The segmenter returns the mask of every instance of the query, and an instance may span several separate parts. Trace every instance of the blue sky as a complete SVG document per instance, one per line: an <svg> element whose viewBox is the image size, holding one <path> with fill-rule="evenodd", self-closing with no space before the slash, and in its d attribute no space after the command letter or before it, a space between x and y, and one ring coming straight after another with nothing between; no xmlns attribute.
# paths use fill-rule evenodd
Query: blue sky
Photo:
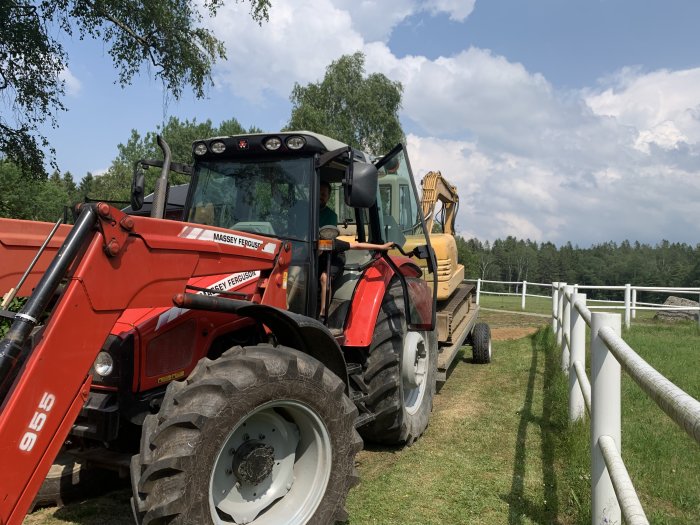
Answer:
<svg viewBox="0 0 700 525"><path fill-rule="evenodd" d="M229 2L208 25L226 44L229 61L217 64L207 100L165 100L160 84L145 72L129 87L121 89L103 43L74 40L66 43L70 56L66 101L69 111L58 116L59 128L49 132L60 168L80 178L88 171L103 172L117 155L116 145L127 140L132 128L144 134L171 116L218 122L235 116L244 126L256 125L268 131L279 129L289 118L288 96L295 81L303 84L321 79L327 64L342 55L360 50L367 54L367 72L381 72L404 85L402 120L416 177L437 169L459 188L462 201L456 227L463 235L489 239L511 235L559 244L569 241L583 245L611 240L700 242L700 178L700 34L696 27L700 14L700 3L691 1L571 0L382 0L274 0L269 22L259 27L248 18L247 6Z"/></svg>

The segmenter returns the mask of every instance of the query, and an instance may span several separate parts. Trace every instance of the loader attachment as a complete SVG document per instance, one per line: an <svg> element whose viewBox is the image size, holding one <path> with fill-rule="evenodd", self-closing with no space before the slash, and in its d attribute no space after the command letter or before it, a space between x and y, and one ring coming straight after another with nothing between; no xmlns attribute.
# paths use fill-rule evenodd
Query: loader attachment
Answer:
<svg viewBox="0 0 700 525"><path fill-rule="evenodd" d="M128 216L104 203L83 205L80 216L41 278L28 301L16 316L10 329L0 344L0 454L4 461L0 474L0 523L13 525L21 523L88 394L91 382L90 370L97 353L124 309L171 305L173 296L184 291L189 279L235 271L258 270L270 279L262 279L260 297L273 306L284 306L285 295L280 274L286 271L288 262L278 257L282 241L257 236L254 246L225 242L232 237L230 231L209 227L198 239L186 236L192 225L163 220ZM7 272L4 259L1 272L6 276L13 272Z"/></svg>

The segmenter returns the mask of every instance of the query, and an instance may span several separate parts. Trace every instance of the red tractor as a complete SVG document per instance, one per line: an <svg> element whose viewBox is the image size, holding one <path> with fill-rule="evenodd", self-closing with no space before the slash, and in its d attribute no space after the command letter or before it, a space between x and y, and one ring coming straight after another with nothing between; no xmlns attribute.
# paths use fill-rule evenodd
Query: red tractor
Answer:
<svg viewBox="0 0 700 525"><path fill-rule="evenodd" d="M194 165L178 168L192 175L181 221L163 219L170 161L167 149L150 217L130 216L103 203L83 205L74 226L61 226L16 292L29 298L18 313L1 311L13 323L0 343L0 450L5 463L0 471L0 524L20 524L58 455L75 457L77 464L129 469L133 488L132 506L137 524L183 523L326 524L346 517L343 507L348 490L358 481L353 460L364 439L389 444L411 443L427 428L435 390L438 346L435 331L435 262L405 149L401 144L377 161L337 141L307 131L214 138L193 143ZM395 242L393 253L363 250L347 251L343 270L324 297L319 294L319 256L330 240L320 236L319 191L326 181L331 187L330 201L341 237L369 243ZM51 225L0 219L0 291L14 287ZM382 209L377 178L395 163L408 188L396 209ZM133 207L139 206L144 187L136 176ZM319 321L320 301L326 301L324 322Z"/></svg>

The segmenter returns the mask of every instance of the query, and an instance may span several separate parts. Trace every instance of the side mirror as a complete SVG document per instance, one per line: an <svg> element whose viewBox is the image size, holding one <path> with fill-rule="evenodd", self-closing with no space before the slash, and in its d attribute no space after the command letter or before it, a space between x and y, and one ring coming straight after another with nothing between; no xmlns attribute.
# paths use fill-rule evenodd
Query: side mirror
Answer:
<svg viewBox="0 0 700 525"><path fill-rule="evenodd" d="M132 181L131 196L130 202L132 210L137 211L143 207L144 198L145 176L141 161L137 161L134 166L134 173Z"/></svg>
<svg viewBox="0 0 700 525"><path fill-rule="evenodd" d="M374 165L358 161L354 161L348 167L344 183L345 203L352 208L371 208L376 202L376 197L378 182L378 171Z"/></svg>

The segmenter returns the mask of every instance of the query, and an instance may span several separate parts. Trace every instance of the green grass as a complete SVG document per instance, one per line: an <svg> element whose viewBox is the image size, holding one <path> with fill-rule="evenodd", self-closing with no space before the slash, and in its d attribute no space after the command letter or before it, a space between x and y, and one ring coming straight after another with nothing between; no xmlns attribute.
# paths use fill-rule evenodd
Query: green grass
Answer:
<svg viewBox="0 0 700 525"><path fill-rule="evenodd" d="M494 363L481 367L467 362L458 365L436 399L433 418L424 436L411 447L403 450L370 448L360 454L361 484L349 494L350 524L503 524L549 524L558 522L561 511L558 467L554 452L555 436L566 422L555 418L553 404L543 395L549 376L545 370L556 365L549 361L542 345L543 335L530 338L496 342L494 346Z"/></svg>
<svg viewBox="0 0 700 525"><path fill-rule="evenodd" d="M480 304L483 308L507 311L540 314L551 316L552 312L552 303L551 298L535 297L526 297L526 303L524 311L521 308L521 296L506 296L488 295L482 294L480 297ZM602 309L596 309L593 311L606 311L620 314L624 317L624 310L608 308L611 306L623 306L620 304L614 304L596 301L588 301L586 306L602 306ZM637 310L635 319L632 320L632 324L639 322L651 321L657 312L649 310ZM544 294L543 290L538 292Z"/></svg>
<svg viewBox="0 0 700 525"><path fill-rule="evenodd" d="M511 296L489 295L482 294L480 297L480 305L485 308L497 309L501 310L518 312L523 311L529 313L545 314L551 316L552 310L552 304L551 299L538 297L526 297L526 306L525 310L521 310L521 296ZM537 292L540 293L539 289Z"/></svg>

